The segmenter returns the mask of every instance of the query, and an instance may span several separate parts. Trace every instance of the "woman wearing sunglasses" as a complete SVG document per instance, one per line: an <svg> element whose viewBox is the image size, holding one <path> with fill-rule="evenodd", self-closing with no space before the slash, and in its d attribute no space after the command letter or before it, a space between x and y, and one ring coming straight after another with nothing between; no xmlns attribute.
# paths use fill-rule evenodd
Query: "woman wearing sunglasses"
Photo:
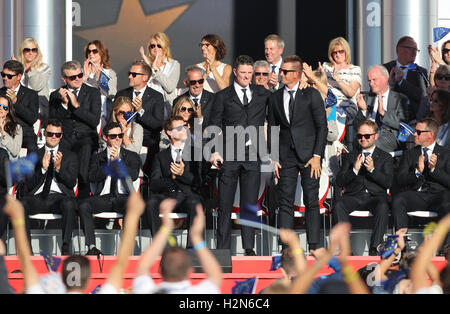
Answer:
<svg viewBox="0 0 450 314"><path fill-rule="evenodd" d="M173 106L172 116L181 116L186 123L192 135L196 129L202 132L202 126L198 125L195 129L194 125L201 117L201 113L196 111L194 105L193 101L191 100L189 96L182 96ZM170 140L167 134L163 130L161 133L160 148L161 150L167 148L170 144Z"/></svg>
<svg viewBox="0 0 450 314"><path fill-rule="evenodd" d="M430 76L430 84L431 86L435 86L435 82L436 78L435 77L437 74L437 70L441 65L445 65L450 66L450 40L446 40L448 41L444 42L441 48L441 52L440 53L438 47L435 47L435 48L431 45L428 46L428 50L431 61Z"/></svg>
<svg viewBox="0 0 450 314"><path fill-rule="evenodd" d="M204 60L202 63L197 64L204 72L203 77L205 80L203 88L210 92L215 93L229 86L230 82L230 77L232 72L232 68L231 66L220 61L225 57L227 51L224 42L218 35L212 34L206 34L201 40L200 46Z"/></svg>
<svg viewBox="0 0 450 314"><path fill-rule="evenodd" d="M140 49L140 53L144 61L151 67L152 71L151 77L149 79L148 86L163 94L165 103L166 117L171 113L173 100L177 97L176 90L180 76L180 63L176 60L172 58L170 47L170 41L168 37L165 33L159 32L152 35L147 45L147 54L145 54L143 46Z"/></svg>
<svg viewBox="0 0 450 314"><path fill-rule="evenodd" d="M15 121L14 116L14 111L13 107L12 102L9 97L5 96L0 96L0 131L1 135L0 148L5 149L8 153L10 160L14 160L18 158L22 144L22 129L20 125Z"/></svg>
<svg viewBox="0 0 450 314"><path fill-rule="evenodd" d="M428 117L430 117L437 121L439 126L439 130L436 138L436 142L440 145L450 149L450 137L448 133L449 129L450 105L450 93L446 91L440 90L436 90L431 94L430 101L429 113Z"/></svg>

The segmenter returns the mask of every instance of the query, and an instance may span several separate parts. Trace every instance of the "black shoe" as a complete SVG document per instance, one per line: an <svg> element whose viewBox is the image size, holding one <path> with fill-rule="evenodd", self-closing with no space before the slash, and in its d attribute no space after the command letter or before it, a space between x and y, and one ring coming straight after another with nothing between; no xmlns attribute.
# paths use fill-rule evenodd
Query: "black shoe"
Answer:
<svg viewBox="0 0 450 314"><path fill-rule="evenodd" d="M370 248L369 251L369 256L379 256L379 253L377 249L375 248Z"/></svg>
<svg viewBox="0 0 450 314"><path fill-rule="evenodd" d="M87 253L85 254L86 256L89 255L96 255L94 256L104 255L100 250L95 247L94 247L90 249L89 249Z"/></svg>
<svg viewBox="0 0 450 314"><path fill-rule="evenodd" d="M256 256L256 254L254 250L252 249L245 249L245 256Z"/></svg>

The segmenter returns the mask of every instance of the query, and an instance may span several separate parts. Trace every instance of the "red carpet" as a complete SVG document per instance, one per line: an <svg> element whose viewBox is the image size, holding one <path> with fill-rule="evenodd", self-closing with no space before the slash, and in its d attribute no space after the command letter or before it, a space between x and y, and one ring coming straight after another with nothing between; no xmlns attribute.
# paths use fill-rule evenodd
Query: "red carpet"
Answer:
<svg viewBox="0 0 450 314"><path fill-rule="evenodd" d="M235 281L245 280L254 277L258 277L258 282L256 292L258 292L269 285L275 280L281 277L281 270L270 271L272 257L232 257L233 273L224 273L222 285L221 289L222 293L231 293L231 288L235 285ZM116 259L116 256L104 256L103 273L100 273L99 265L96 257L89 257L91 264L91 281L87 292L91 291L98 285L104 283L107 276ZM5 259L11 286L18 292L22 291L23 287L23 275L20 273L10 273L16 270L20 270L18 259L14 256L6 256ZM124 274L123 288L127 289L131 286L134 278L135 271L139 258L132 256L129 260L125 275ZM348 259L355 270L373 262L379 262L379 257L366 256L362 257L353 256ZM44 260L41 256L34 256L32 261L39 274L44 275L48 273ZM151 267L152 276L156 282L161 282L161 277L158 272L159 260ZM434 257L433 262L439 271L446 265L445 257ZM193 273L190 278L193 284L206 278L205 274L199 273ZM332 268L324 267L318 276L326 275L333 272ZM314 264L314 258L308 256L308 265ZM62 263L57 271L61 272Z"/></svg>

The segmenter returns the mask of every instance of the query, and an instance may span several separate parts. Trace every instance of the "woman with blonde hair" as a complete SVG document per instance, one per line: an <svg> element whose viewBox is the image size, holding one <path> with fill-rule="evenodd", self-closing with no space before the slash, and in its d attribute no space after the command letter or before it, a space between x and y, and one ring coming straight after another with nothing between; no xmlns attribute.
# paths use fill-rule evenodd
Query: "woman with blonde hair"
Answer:
<svg viewBox="0 0 450 314"><path fill-rule="evenodd" d="M145 54L143 46L140 49L140 53L143 59L153 70L148 82L148 86L158 91L163 95L165 103L165 117L169 116L172 109L172 105L173 101L177 96L176 90L180 76L180 64L177 60L173 59L170 48L170 41L168 37L165 33L159 32L152 35L147 45L147 54Z"/></svg>

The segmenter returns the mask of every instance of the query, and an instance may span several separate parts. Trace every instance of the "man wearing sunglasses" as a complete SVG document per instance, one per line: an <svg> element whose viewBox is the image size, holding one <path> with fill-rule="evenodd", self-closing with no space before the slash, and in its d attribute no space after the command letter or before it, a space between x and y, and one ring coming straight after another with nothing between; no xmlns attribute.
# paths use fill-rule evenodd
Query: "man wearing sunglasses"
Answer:
<svg viewBox="0 0 450 314"><path fill-rule="evenodd" d="M392 212L395 229L407 232L409 223L407 212L414 211L424 211L431 210L439 212L439 217L443 217L450 212L450 151L436 143L436 137L438 133L438 123L429 117L418 121L414 133L414 140L416 147L408 150L403 153L398 172L397 185L404 190L393 197ZM449 235L444 245L449 243Z"/></svg>
<svg viewBox="0 0 450 314"><path fill-rule="evenodd" d="M208 127L210 122L211 115L211 111L213 106L215 94L208 91L203 88L204 78L203 80L202 70L198 67L194 65L186 68L186 77L184 80L184 84L188 89L188 91L176 98L173 103L174 105L181 97L188 96L192 100L196 108L197 116L201 120L202 128L204 129Z"/></svg>
<svg viewBox="0 0 450 314"><path fill-rule="evenodd" d="M79 198L85 198L89 196L88 173L89 162L92 152L96 150L98 143L97 126L100 122L101 106L101 98L99 90L83 83L83 73L81 69L81 64L77 61L70 61L63 64L61 68L62 80L66 84L59 89L50 94L50 104L49 117L62 121L63 127L63 144L77 154L79 161Z"/></svg>
<svg viewBox="0 0 450 314"><path fill-rule="evenodd" d="M397 138L401 121L407 124L410 120L408 110L409 102L407 97L400 93L390 90L388 82L389 77L389 73L384 66L380 65L372 66L368 71L367 77L371 92L369 95L358 94L357 101L358 111L355 120L357 126L367 119L374 121L378 126L379 130L381 131L376 144L378 148L386 152L392 152L399 149L399 142Z"/></svg>
<svg viewBox="0 0 450 314"><path fill-rule="evenodd" d="M103 169L106 164L114 160L121 160L126 168L131 180L135 181L138 177L141 164L139 155L122 147L123 133L120 123L115 122L109 122L103 129L103 138L107 144L106 149L99 153L93 155L90 161L89 168L89 181L93 188L93 197L83 200L79 204L79 211L81 220L84 226L84 233L86 237L85 243L88 248L86 255L96 255L103 254L95 246L94 220L93 214L105 212L117 212L125 215L126 203L130 192L122 180L118 180L106 175Z"/></svg>
<svg viewBox="0 0 450 314"><path fill-rule="evenodd" d="M383 236L387 228L388 222L389 207L387 190L392 187L393 179L393 159L391 155L378 148L377 141L379 137L378 130L378 125L373 121L369 120L365 120L358 126L357 133L358 149L352 151L348 154L344 154L343 164L336 178L336 184L339 190L343 189L343 195L339 197L333 209L333 219L335 224L342 222L349 222L349 214L354 211L365 210L370 210L374 217L373 230L369 247L369 255L374 256L378 255L377 247L383 240Z"/></svg>
<svg viewBox="0 0 450 314"><path fill-rule="evenodd" d="M398 40L396 47L397 59L383 65L385 66L389 73L389 84L392 90L403 94L407 96L411 106L410 111L414 114L408 118L411 120L415 120L422 98L426 96L426 89L428 85L428 73L426 69L415 64L416 56L420 51L416 42L412 37L404 36Z"/></svg>
<svg viewBox="0 0 450 314"><path fill-rule="evenodd" d="M71 247L72 231L76 223L75 213L77 208L74 191L74 188L77 182L78 166L79 166L77 156L68 149L60 145L63 133L62 123L58 120L53 119L49 119L46 124L44 134L46 141L46 145L37 151L38 159L33 176L25 181L27 194L20 199L26 211L26 226L29 231L29 215L45 213L53 213L62 215L62 235L63 239L61 251L62 255L71 255Z"/></svg>
<svg viewBox="0 0 450 314"><path fill-rule="evenodd" d="M150 166L154 156L159 150L160 133L162 129L164 118L164 100L162 94L148 86L147 84L152 72L151 68L143 61L134 61L128 74L129 83L129 87L118 92L116 95L115 99L121 96L129 97L132 101L132 104L138 113L138 116L135 121L141 125L144 129L144 135L143 146L149 147L149 151L147 158L146 165ZM144 172L150 177L150 168L143 168Z"/></svg>
<svg viewBox="0 0 450 314"><path fill-rule="evenodd" d="M24 86L20 82L24 72L24 66L19 62L15 60L10 60L5 63L1 72L4 87L0 89L0 95L6 95L13 101L17 122L22 126L23 134L22 147L27 148L29 152L37 150L37 137L34 131L33 125L37 121L39 112L39 97L37 92Z"/></svg>
<svg viewBox="0 0 450 314"><path fill-rule="evenodd" d="M255 70L254 75L254 83L257 85L261 85L265 87L266 89L270 89L268 84L269 82L270 71L269 70L269 65L267 61L263 60L259 60L255 62L254 67Z"/></svg>

